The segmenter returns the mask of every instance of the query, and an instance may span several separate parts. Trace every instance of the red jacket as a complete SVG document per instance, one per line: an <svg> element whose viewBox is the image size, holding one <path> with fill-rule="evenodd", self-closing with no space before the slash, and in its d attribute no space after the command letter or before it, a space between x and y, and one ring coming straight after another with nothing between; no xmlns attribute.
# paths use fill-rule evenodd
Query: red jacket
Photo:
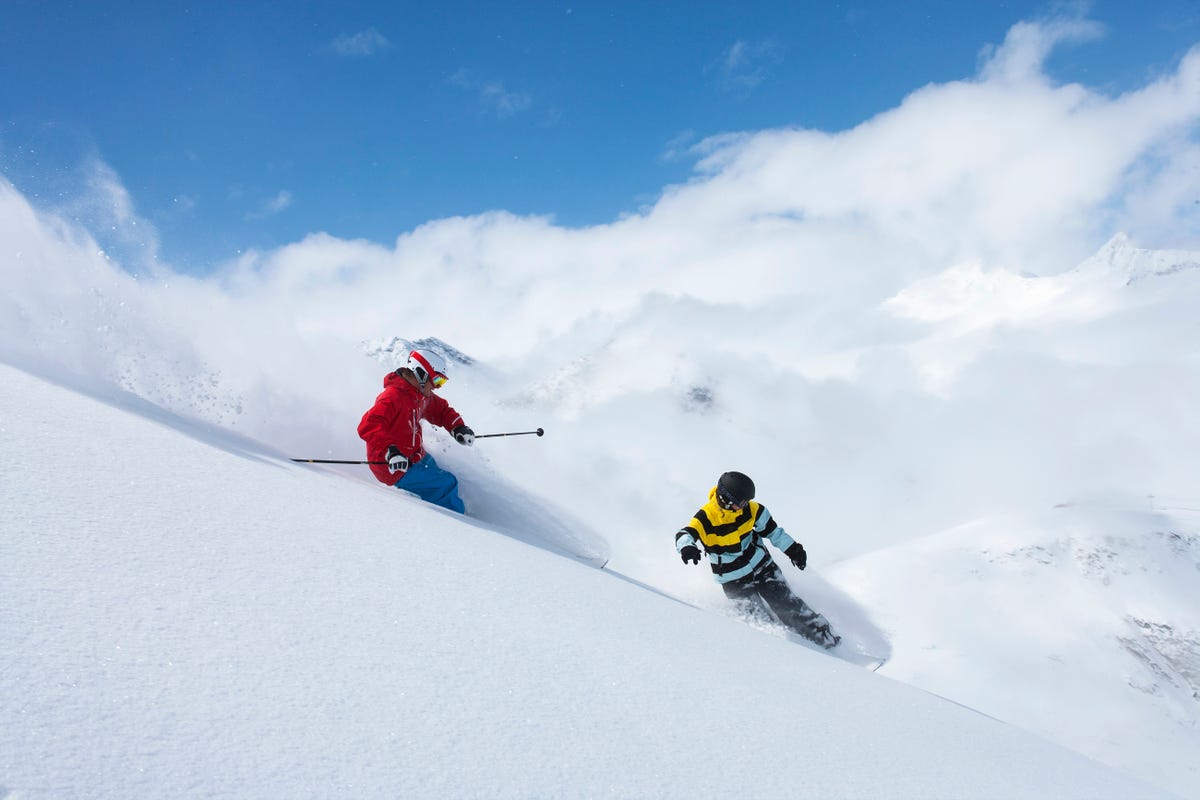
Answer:
<svg viewBox="0 0 1200 800"><path fill-rule="evenodd" d="M367 461L385 461L387 448L393 444L415 465L425 454L421 424L422 419L451 431L456 427L465 424L461 416L443 398L431 393L427 398L396 371L384 377L384 391L378 395L373 406L364 414L357 430L359 435L367 443ZM372 464L370 468L377 479L389 485L394 485L401 475L389 473L386 464Z"/></svg>

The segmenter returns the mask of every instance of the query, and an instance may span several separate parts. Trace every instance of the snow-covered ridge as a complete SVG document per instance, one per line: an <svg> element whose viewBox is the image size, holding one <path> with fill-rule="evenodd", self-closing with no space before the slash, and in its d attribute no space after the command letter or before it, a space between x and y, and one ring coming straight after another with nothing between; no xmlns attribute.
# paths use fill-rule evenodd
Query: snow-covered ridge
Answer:
<svg viewBox="0 0 1200 800"><path fill-rule="evenodd" d="M1057 275L1043 276L1020 273L1004 268L986 268L978 262L958 264L941 273L917 282L885 301L884 308L901 317L929 323L953 323L956 330L962 331L993 327L997 325L1033 326L1064 322L1081 323L1104 317L1120 304L1120 299L1110 293L1114 286L1130 286L1146 279L1170 276L1200 268L1200 252L1140 249L1133 246L1125 234L1117 234L1094 255L1072 269Z"/></svg>
<svg viewBox="0 0 1200 800"><path fill-rule="evenodd" d="M366 342L362 345L365 354L388 366L397 367L405 365L408 353L415 348L428 348L440 354L452 364L471 366L476 360L436 337L427 337L409 340L396 336Z"/></svg>
<svg viewBox="0 0 1200 800"><path fill-rule="evenodd" d="M1170 276L1175 274L1200 268L1200 254L1191 251L1171 250L1154 250L1134 247L1126 234L1117 234L1092 257L1085 261L1077 268L1079 272L1105 271L1123 278L1126 286L1149 278Z"/></svg>

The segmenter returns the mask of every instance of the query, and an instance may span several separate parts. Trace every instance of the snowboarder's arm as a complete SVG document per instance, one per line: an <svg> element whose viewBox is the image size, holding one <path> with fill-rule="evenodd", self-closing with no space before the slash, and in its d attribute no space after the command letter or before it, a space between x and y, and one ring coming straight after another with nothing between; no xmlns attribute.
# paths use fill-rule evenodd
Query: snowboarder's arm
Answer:
<svg viewBox="0 0 1200 800"><path fill-rule="evenodd" d="M757 512L755 530L767 538L777 547L786 554L795 567L801 570L805 569L807 562L807 555L802 545L796 541L774 522L766 508L760 505Z"/></svg>
<svg viewBox="0 0 1200 800"><path fill-rule="evenodd" d="M755 530L762 536L768 539L780 550L785 552L797 542L780 526L776 524L765 506L760 505L755 523Z"/></svg>
<svg viewBox="0 0 1200 800"><path fill-rule="evenodd" d="M675 544L677 552L681 552L687 546L698 547L699 542L698 531L694 528L695 522L694 517L693 520L679 530L676 534L676 540Z"/></svg>

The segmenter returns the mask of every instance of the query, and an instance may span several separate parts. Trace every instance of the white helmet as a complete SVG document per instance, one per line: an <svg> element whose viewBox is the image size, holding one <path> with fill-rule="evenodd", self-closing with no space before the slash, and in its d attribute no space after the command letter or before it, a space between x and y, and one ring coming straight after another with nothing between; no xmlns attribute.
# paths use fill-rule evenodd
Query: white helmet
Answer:
<svg viewBox="0 0 1200 800"><path fill-rule="evenodd" d="M445 360L441 355L431 350L423 348L418 348L410 351L407 362L406 367L413 372L420 384L424 386L428 380L432 380L433 386L437 388L441 387L448 379Z"/></svg>

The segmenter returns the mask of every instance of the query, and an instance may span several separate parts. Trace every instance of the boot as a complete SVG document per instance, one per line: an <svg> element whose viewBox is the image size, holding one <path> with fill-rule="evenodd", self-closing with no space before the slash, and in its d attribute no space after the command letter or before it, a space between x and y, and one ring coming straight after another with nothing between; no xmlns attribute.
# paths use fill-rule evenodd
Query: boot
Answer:
<svg viewBox="0 0 1200 800"><path fill-rule="evenodd" d="M813 628L813 640L826 649L831 649L837 646L842 638L834 633L828 623L823 623Z"/></svg>

